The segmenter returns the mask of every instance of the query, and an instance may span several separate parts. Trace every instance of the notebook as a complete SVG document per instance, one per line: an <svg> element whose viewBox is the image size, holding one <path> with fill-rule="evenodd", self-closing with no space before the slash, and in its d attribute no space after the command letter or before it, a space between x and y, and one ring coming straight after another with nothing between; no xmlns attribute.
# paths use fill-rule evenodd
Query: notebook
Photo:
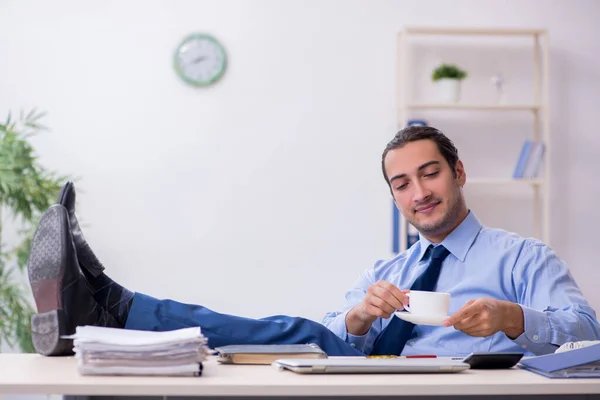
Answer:
<svg viewBox="0 0 600 400"><path fill-rule="evenodd" d="M593 344L582 346L570 346L573 347L579 347L572 350L564 349L551 354L523 359L519 362L519 367L549 378L600 378L600 344Z"/></svg>
<svg viewBox="0 0 600 400"><path fill-rule="evenodd" d="M231 345L214 348L218 353L218 362L225 364L271 364L274 360L282 358L294 358L311 359L326 358L327 354L316 344L293 344L289 345Z"/></svg>
<svg viewBox="0 0 600 400"><path fill-rule="evenodd" d="M279 370L289 370L297 373L310 374L315 374L372 373L376 374L391 373L395 374L400 373L454 373L467 370L471 367L462 361L449 358L374 358L352 357L335 357L337 358L319 359L312 360L302 359L279 359L270 364L275 368Z"/></svg>

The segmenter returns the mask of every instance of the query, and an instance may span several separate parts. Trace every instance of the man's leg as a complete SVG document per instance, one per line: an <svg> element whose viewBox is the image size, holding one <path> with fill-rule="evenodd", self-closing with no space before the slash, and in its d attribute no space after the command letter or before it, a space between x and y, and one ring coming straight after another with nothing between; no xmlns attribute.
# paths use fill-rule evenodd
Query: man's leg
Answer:
<svg viewBox="0 0 600 400"><path fill-rule="evenodd" d="M184 304L171 300L161 300L139 293L134 293L113 281L102 272L96 278L85 273L95 300L119 322L121 327L128 329L159 331L165 331L200 325L203 334L208 340L208 345L212 348L232 344L295 344L316 343L330 356L356 356L362 354L321 324L307 319L287 316L276 316L260 319L254 319L219 313L199 305Z"/></svg>
<svg viewBox="0 0 600 400"><path fill-rule="evenodd" d="M51 245L32 246L29 269L31 281L32 275L42 275L60 270L60 274L77 277L78 288L85 281L89 289L80 289L78 296L67 296L58 304L35 290L35 286L40 284L34 278L31 282L39 313L59 310L69 316L68 324L60 324L62 334L73 334L75 326L85 324L108 326L118 326L130 329L163 331L199 325L212 348L230 344L293 344L316 343L329 355L353 356L362 354L319 323L307 319L284 316L276 316L257 320L218 313L201 306L184 304L169 300L158 300L142 294L135 294L116 283L103 273L103 267L83 237L74 212L75 192L72 183L67 183L60 192L58 208L68 213L67 218L52 219L52 223L56 229L44 233L44 244L59 233L69 237L62 241L61 247L50 240ZM52 262L48 263L46 255L50 253L56 255ZM43 281L51 287L54 277ZM86 265L77 260L80 255L86 260ZM97 307L94 313L89 312L90 307ZM40 223L39 232L44 224ZM64 246L71 250L65 251ZM31 262L38 259L42 261Z"/></svg>
<svg viewBox="0 0 600 400"><path fill-rule="evenodd" d="M125 329L164 331L194 326L200 326L203 334L208 340L208 344L211 348L233 344L298 344L315 343L320 347L330 356L359 356L364 354L349 345L328 329L321 324L307 319L287 316L275 316L259 319L254 319L218 313L202 306L185 304L170 300L159 300L136 292L126 320Z"/></svg>

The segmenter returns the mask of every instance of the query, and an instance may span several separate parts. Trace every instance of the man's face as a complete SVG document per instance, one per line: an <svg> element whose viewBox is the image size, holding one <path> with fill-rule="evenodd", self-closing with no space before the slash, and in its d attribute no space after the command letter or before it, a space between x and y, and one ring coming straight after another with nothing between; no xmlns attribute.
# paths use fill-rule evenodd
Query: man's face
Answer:
<svg viewBox="0 0 600 400"><path fill-rule="evenodd" d="M467 212L461 188L466 180L463 163L459 160L456 167L456 177L433 140L419 140L407 144L403 147L388 152L384 161L385 170L390 181L391 191L397 206L405 218L426 237L433 241L441 241L463 220Z"/></svg>

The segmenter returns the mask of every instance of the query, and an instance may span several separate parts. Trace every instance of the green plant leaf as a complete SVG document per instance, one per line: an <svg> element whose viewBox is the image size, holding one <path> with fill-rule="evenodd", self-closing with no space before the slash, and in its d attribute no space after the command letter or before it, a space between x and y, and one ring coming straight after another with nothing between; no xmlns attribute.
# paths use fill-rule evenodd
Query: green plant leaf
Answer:
<svg viewBox="0 0 600 400"><path fill-rule="evenodd" d="M27 113L21 111L19 120L13 120L10 112L4 124L0 125L0 207L23 227L18 231L19 238L13 248L6 248L2 244L2 226L0 221L0 344L5 343L11 346L18 346L23 352L33 352L31 337L31 317L34 311L30 302L31 294L28 286L20 284L15 276L20 275L25 270L30 250L32 237L41 215L56 199L62 183L69 178L47 170L40 163L28 138L48 129L38 121L46 114L33 108Z"/></svg>

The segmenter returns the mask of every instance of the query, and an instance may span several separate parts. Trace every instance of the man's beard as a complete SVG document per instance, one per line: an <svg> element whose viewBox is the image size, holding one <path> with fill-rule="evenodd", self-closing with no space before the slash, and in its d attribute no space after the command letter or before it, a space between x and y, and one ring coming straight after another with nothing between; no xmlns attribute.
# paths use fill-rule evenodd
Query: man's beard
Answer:
<svg viewBox="0 0 600 400"><path fill-rule="evenodd" d="M434 237L446 234L453 228L460 217L461 209L461 196L460 191L448 210L438 222L428 224L426 223L421 224L414 220L408 219L408 222L412 225L423 235L427 237Z"/></svg>

